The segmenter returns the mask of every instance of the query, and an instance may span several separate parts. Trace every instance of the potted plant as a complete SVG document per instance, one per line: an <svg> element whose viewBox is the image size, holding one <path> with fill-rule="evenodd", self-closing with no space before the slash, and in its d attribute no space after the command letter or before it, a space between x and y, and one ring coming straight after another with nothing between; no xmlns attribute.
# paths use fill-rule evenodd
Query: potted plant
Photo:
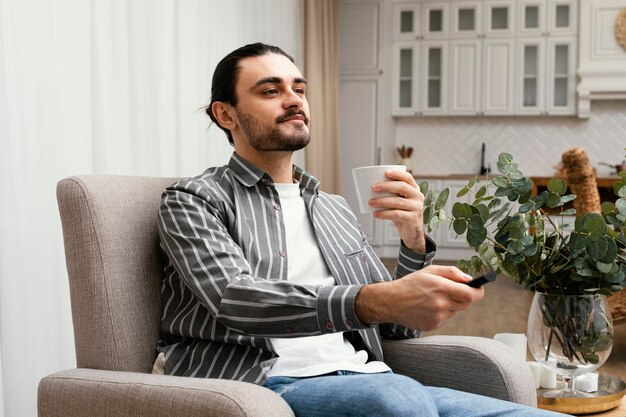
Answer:
<svg viewBox="0 0 626 417"><path fill-rule="evenodd" d="M563 179L554 178L548 183L547 190L536 195L532 194L533 182L521 172L510 154L501 153L497 165L499 173L486 184L480 183L474 177L455 197L471 196L471 202L454 201L450 214L444 211L450 192L446 189L436 196L425 182L419 185L425 195L424 221L430 231L447 222L460 238L464 237L477 254L470 259L458 261L459 268L472 275L484 269L502 273L535 294L529 320L529 345L534 356L539 362L561 374L569 387L554 396L569 396L580 395L571 384L575 375L591 371L601 365L609 354L612 344L612 322L605 296L621 290L626 286L626 236L626 172L620 173L620 180L613 185L618 198L615 203L609 202L602 203L602 212L577 215L574 209L565 209L565 205L577 197L567 193L567 184Z"/></svg>

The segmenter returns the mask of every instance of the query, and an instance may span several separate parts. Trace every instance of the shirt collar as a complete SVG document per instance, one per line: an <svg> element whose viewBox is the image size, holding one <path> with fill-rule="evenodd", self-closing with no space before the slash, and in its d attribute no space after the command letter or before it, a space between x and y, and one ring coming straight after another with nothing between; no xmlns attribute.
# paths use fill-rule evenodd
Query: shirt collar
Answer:
<svg viewBox="0 0 626 417"><path fill-rule="evenodd" d="M247 187L251 187L261 181L265 181L267 186L273 182L272 178L264 171L250 163L235 152L233 154L228 164L229 168L232 170L239 182L240 182ZM306 189L315 191L319 189L320 184L319 180L301 168L293 164L293 170L292 177L299 182L301 189Z"/></svg>

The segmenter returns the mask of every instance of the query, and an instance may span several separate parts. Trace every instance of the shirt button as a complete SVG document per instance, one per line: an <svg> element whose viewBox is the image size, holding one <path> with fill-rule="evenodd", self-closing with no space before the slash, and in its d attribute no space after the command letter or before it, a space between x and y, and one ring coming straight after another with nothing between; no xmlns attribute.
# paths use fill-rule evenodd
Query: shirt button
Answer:
<svg viewBox="0 0 626 417"><path fill-rule="evenodd" d="M280 249L279 254L281 257L285 257L286 254L284 250L281 250Z"/></svg>
<svg viewBox="0 0 626 417"><path fill-rule="evenodd" d="M347 319L349 320L346 320L346 325L350 327L351 327L355 324L354 323L351 319Z"/></svg>
<svg viewBox="0 0 626 417"><path fill-rule="evenodd" d="M332 330L333 328L333 324L331 322L327 322L325 326L327 330Z"/></svg>
<svg viewBox="0 0 626 417"><path fill-rule="evenodd" d="M280 210L280 206L278 204L274 204L273 207L274 209L278 211Z"/></svg>
<svg viewBox="0 0 626 417"><path fill-rule="evenodd" d="M367 262L368 259L367 256L363 256L362 259L364 262Z"/></svg>
<svg viewBox="0 0 626 417"><path fill-rule="evenodd" d="M262 180L262 181L264 185L268 186L272 183L271 182L270 180L265 178L265 179Z"/></svg>
<svg viewBox="0 0 626 417"><path fill-rule="evenodd" d="M287 334L291 334L293 332L292 328L288 327L286 329L285 327L285 331Z"/></svg>

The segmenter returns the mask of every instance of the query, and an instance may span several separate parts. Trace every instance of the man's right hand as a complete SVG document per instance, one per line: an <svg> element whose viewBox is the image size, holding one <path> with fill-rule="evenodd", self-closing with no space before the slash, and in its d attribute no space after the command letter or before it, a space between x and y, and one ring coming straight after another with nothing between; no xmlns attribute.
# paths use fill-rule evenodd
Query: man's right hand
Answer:
<svg viewBox="0 0 626 417"><path fill-rule="evenodd" d="M399 324L412 329L428 331L441 327L445 321L452 317L456 312L466 310L471 303L478 301L484 296L484 288L473 288L464 284L473 278L452 266L432 265L393 281L377 283L364 286L356 297L355 306L357 317L364 323L369 325L386 322Z"/></svg>

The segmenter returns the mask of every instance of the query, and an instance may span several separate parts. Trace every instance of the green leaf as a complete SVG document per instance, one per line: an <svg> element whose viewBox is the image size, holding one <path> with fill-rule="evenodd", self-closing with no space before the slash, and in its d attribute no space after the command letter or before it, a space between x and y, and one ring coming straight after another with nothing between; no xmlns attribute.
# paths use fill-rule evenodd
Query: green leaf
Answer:
<svg viewBox="0 0 626 417"><path fill-rule="evenodd" d="M430 221L429 224L429 228L432 230L437 230L439 225L439 220L438 216L433 216Z"/></svg>
<svg viewBox="0 0 626 417"><path fill-rule="evenodd" d="M452 225L453 229L457 235L463 235L467 229L468 223L466 219L462 218L457 218L453 221Z"/></svg>
<svg viewBox="0 0 626 417"><path fill-rule="evenodd" d="M449 193L449 188L445 188L439 195L435 204L435 209L438 210L442 209L445 205L448 199Z"/></svg>
<svg viewBox="0 0 626 417"><path fill-rule="evenodd" d="M548 190L552 193L558 194L559 195L563 195L567 189L567 186L565 181L561 179L557 178L553 178L548 182L547 186Z"/></svg>
<svg viewBox="0 0 626 417"><path fill-rule="evenodd" d="M518 210L521 213L526 213L530 211L533 207L535 204L532 200L530 201L525 203L520 206Z"/></svg>
<svg viewBox="0 0 626 417"><path fill-rule="evenodd" d="M553 208L557 207L561 205L561 196L557 193L553 192L549 192L549 193L546 199L546 205L551 208Z"/></svg>
<svg viewBox="0 0 626 417"><path fill-rule="evenodd" d="M619 198L615 203L615 208L620 214L625 215L626 215L626 199Z"/></svg>
<svg viewBox="0 0 626 417"><path fill-rule="evenodd" d="M467 185L467 188L470 189L476 184L477 180L477 176L472 176L474 177L471 177Z"/></svg>
<svg viewBox="0 0 626 417"><path fill-rule="evenodd" d="M611 270L613 266L613 264L606 263L600 262L596 262L596 266L599 271L605 274L608 274Z"/></svg>
<svg viewBox="0 0 626 417"><path fill-rule="evenodd" d="M538 247L537 245L533 243L525 247L523 252L524 256L528 257L532 257L533 256L537 253L538 249Z"/></svg>
<svg viewBox="0 0 626 417"><path fill-rule="evenodd" d="M489 210L487 206L483 204L479 204L475 206L478 210L479 214L481 217L483 221L483 224L486 223L489 217Z"/></svg>
<svg viewBox="0 0 626 417"><path fill-rule="evenodd" d="M487 236L487 230L483 227L482 229L474 230L468 230L468 232L466 236L468 242L471 246L475 248L480 246L485 240Z"/></svg>
<svg viewBox="0 0 626 417"><path fill-rule="evenodd" d="M584 215L582 226L583 230L589 233L589 237L593 240L597 240L606 233L607 227L605 222L601 215L597 213L591 212Z"/></svg>
<svg viewBox="0 0 626 417"><path fill-rule="evenodd" d="M457 202L456 201L453 205L452 210L452 215L456 218L462 218L466 217L465 214L465 210L463 206L463 203Z"/></svg>
<svg viewBox="0 0 626 417"><path fill-rule="evenodd" d="M504 188L508 186L510 184L509 183L508 179L504 176L498 176L492 180L492 182L496 187L500 188Z"/></svg>
<svg viewBox="0 0 626 417"><path fill-rule="evenodd" d="M518 240L512 240L507 247L507 251L512 254L517 254L521 253L524 249L524 246L522 242Z"/></svg>
<svg viewBox="0 0 626 417"><path fill-rule="evenodd" d="M614 203L609 201L606 201L601 203L601 211L605 216L616 213L616 208Z"/></svg>
<svg viewBox="0 0 626 417"><path fill-rule="evenodd" d="M476 193L475 198L479 198L483 197L486 193L487 190L485 186L481 186Z"/></svg>
<svg viewBox="0 0 626 417"><path fill-rule="evenodd" d="M598 259L605 263L613 263L617 257L618 249L616 242L612 239L604 236L604 240L606 243L606 248L605 252L603 256Z"/></svg>
<svg viewBox="0 0 626 417"><path fill-rule="evenodd" d="M565 210L560 214L562 215L571 216L569 215L574 215L576 214L576 210L572 208Z"/></svg>
<svg viewBox="0 0 626 417"><path fill-rule="evenodd" d="M471 187L467 186L466 186L462 188L457 192L456 197L459 198L464 196L470 191Z"/></svg>

